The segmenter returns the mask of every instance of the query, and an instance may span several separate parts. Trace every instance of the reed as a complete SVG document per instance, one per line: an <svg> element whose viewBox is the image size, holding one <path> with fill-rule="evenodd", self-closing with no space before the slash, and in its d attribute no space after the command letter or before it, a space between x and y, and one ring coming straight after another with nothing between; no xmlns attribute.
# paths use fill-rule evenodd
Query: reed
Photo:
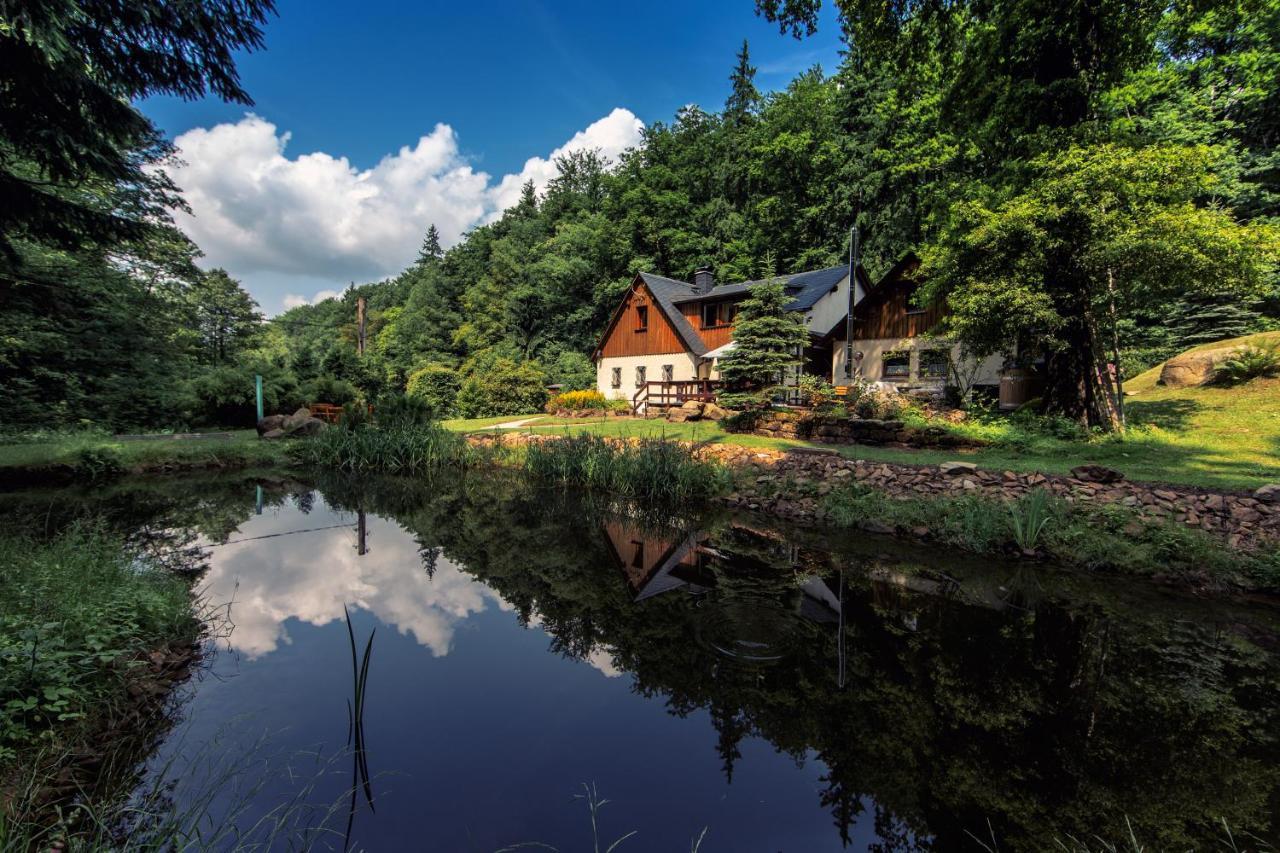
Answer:
<svg viewBox="0 0 1280 853"><path fill-rule="evenodd" d="M659 439L644 439L634 443L611 441L598 435L580 433L555 440L529 444L524 459L525 472L540 480L574 485L653 500L676 500L707 499L719 492L725 484L726 476L720 465L698 458L690 446Z"/></svg>
<svg viewBox="0 0 1280 853"><path fill-rule="evenodd" d="M295 460L301 464L351 472L413 473L450 466L470 467L484 461L484 452L468 443L464 436L434 424L401 424L392 426L363 426L353 429L329 429L307 440L294 443L291 450Z"/></svg>

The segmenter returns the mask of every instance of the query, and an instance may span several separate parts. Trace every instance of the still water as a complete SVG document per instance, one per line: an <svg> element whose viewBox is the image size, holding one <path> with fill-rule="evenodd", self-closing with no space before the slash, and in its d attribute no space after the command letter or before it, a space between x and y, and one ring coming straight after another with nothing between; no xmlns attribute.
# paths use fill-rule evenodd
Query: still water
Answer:
<svg viewBox="0 0 1280 853"><path fill-rule="evenodd" d="M26 497L23 509L51 524L79 513L105 514L156 553L186 553L203 565L197 585L214 618L210 657L181 692L173 724L147 762L148 772L175 777L174 798L211 797L211 814L246 827L288 811L296 821L326 827L319 844L329 849L488 851L534 841L564 851L594 850L589 802L596 797L600 850L629 832L621 851L723 851L1034 849L1128 838L1126 820L1149 850L1218 846L1223 818L1235 832L1274 842L1280 785L1276 689L1280 676L1280 619L1271 605L1192 599L1146 585L908 549L861 534L824 535L753 517L648 508L475 476L430 482L272 479L118 485L105 492ZM359 662L370 639L360 745L351 718Z"/></svg>

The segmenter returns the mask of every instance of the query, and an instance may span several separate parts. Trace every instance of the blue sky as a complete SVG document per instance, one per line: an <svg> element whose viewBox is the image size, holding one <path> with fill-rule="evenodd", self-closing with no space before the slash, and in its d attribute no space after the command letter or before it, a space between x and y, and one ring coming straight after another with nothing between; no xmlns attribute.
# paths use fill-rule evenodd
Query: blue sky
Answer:
<svg viewBox="0 0 1280 853"><path fill-rule="evenodd" d="M412 257L425 222L439 220L448 242L494 213L509 197L502 178L543 180L551 154L568 143L619 149L635 138L636 122L668 121L687 102L717 110L727 94L727 79L743 37L749 39L760 89L775 89L817 62L831 73L839 61L838 29L828 8L818 34L799 42L754 14L752 0L612 4L579 0L448 3L278 0L279 15L266 29L266 50L239 58L242 81L256 101L249 120L243 107L207 100L150 99L141 106L179 146L186 167L174 171L196 214L178 221L206 251L208 265L223 265L243 280L269 313L340 288L345 281L375 279L399 269Z"/></svg>

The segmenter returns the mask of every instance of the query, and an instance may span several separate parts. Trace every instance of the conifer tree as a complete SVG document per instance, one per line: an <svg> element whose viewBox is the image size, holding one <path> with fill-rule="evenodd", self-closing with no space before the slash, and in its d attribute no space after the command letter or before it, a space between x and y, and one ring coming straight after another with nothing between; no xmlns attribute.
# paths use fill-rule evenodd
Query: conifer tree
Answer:
<svg viewBox="0 0 1280 853"><path fill-rule="evenodd" d="M752 116L759 104L760 94L753 82L757 69L750 64L748 42L744 39L741 50L737 55L737 63L730 77L731 91L725 105L724 116L728 123L738 125L746 123Z"/></svg>
<svg viewBox="0 0 1280 853"><path fill-rule="evenodd" d="M424 265L428 263L437 262L443 258L443 252L437 227L434 223L429 226L419 253L418 260L418 265Z"/></svg>
<svg viewBox="0 0 1280 853"><path fill-rule="evenodd" d="M720 377L738 393L729 395L732 403L767 403L790 370L801 363L801 354L808 341L808 335L800 315L786 310L791 298L786 294L784 284L780 279L771 279L751 287L750 296L739 305L734 334L734 346L719 363Z"/></svg>

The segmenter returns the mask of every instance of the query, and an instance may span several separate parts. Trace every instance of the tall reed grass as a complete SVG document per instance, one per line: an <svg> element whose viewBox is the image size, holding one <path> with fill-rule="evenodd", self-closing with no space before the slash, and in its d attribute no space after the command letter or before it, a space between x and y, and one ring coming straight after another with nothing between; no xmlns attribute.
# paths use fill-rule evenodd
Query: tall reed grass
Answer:
<svg viewBox="0 0 1280 853"><path fill-rule="evenodd" d="M726 474L721 466L698 458L690 447L679 443L647 438L634 444L608 440L600 436L585 433L528 445L523 468L533 477L546 481L575 485L654 500L682 500L711 498L726 484Z"/></svg>
<svg viewBox="0 0 1280 853"><path fill-rule="evenodd" d="M484 460L485 452L467 443L464 436L434 424L420 425L364 426L354 429L328 429L305 441L296 442L291 449L294 459L301 464L353 472L368 472L411 473L451 466L472 466Z"/></svg>

